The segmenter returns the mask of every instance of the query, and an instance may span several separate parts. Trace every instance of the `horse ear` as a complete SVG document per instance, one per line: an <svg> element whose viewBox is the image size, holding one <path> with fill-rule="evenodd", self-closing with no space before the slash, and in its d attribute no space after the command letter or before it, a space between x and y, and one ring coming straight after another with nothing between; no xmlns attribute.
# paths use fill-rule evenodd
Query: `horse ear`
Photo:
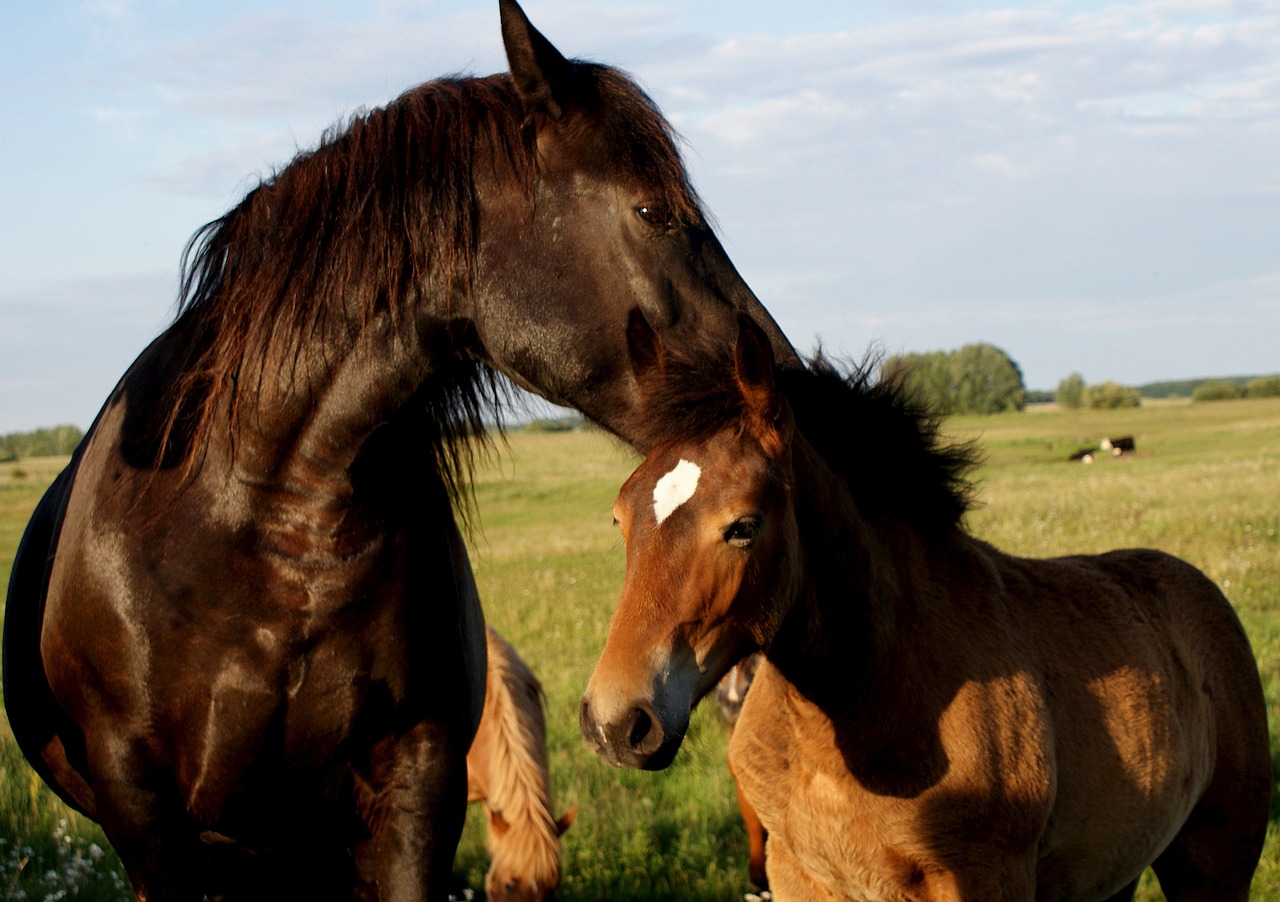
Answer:
<svg viewBox="0 0 1280 902"><path fill-rule="evenodd" d="M527 109L539 110L555 121L563 114L562 94L564 86L573 73L573 66L533 25L515 0L500 0L501 28L509 66L515 86Z"/></svg>
<svg viewBox="0 0 1280 902"><path fill-rule="evenodd" d="M579 807L575 805L565 813L556 823L557 835L562 837L574 821Z"/></svg>
<svg viewBox="0 0 1280 902"><path fill-rule="evenodd" d="M633 373L638 381L643 382L646 377L653 373L661 373L665 366L665 351L660 338L639 308L632 308L628 316L627 333L627 341Z"/></svg>
<svg viewBox="0 0 1280 902"><path fill-rule="evenodd" d="M747 314L738 314L738 333L735 348L735 376L739 387L752 409L761 412L772 406L776 389L774 372L775 362L771 346L767 337L757 324Z"/></svg>
<svg viewBox="0 0 1280 902"><path fill-rule="evenodd" d="M792 425L789 410L777 387L775 369L775 357L768 337L756 322L745 314L738 314L738 333L734 354L735 378L760 439L770 453L779 452L790 437Z"/></svg>

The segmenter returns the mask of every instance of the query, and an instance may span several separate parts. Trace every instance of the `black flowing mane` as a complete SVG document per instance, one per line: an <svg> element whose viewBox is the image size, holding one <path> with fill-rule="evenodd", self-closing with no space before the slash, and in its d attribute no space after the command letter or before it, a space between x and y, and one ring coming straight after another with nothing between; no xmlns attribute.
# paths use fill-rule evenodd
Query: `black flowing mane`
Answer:
<svg viewBox="0 0 1280 902"><path fill-rule="evenodd" d="M966 476L979 460L974 444L946 442L940 435L940 417L913 399L899 372L877 380L873 377L880 359L873 356L855 366L838 366L820 352L809 359L805 369L779 368L774 376L794 416L797 430L848 484L863 513L875 518L897 516L920 528L932 531L954 528L972 504L973 486ZM646 384L646 407L654 444L707 440L716 432L745 423L749 412L736 378L732 352L721 356L713 354L694 358L667 356L661 376Z"/></svg>
<svg viewBox="0 0 1280 902"><path fill-rule="evenodd" d="M532 203L538 164L534 124L507 73L483 78L445 78L413 88L383 108L359 113L327 132L316 149L304 152L249 192L234 209L198 230L185 249L177 318L187 329L182 374L164 399L158 457L191 463L209 432L213 412L223 398L234 431L247 387L284 371L301 383L311 362L302 352L305 347L321 361L338 359L376 315L388 313L394 326L428 295L444 315L471 295L478 234L477 170ZM583 130L625 129L630 158L608 160L611 174L646 185L684 222L701 219L700 204L686 179L674 135L652 101L626 75L608 66L574 61L575 82L597 114L574 112ZM467 468L450 447L483 432L482 415L498 403L492 374L451 347L426 404L438 462L451 487Z"/></svg>

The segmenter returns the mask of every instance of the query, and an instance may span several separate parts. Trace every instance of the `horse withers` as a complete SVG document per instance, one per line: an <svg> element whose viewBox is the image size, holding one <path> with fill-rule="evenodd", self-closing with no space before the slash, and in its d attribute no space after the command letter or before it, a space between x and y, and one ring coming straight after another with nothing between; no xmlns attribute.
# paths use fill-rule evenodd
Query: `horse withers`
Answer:
<svg viewBox="0 0 1280 902"><path fill-rule="evenodd" d="M631 79L607 66L566 59L531 24L514 0L499 0L510 75L433 80L336 128L195 235L186 256L177 318L124 373L67 469L38 505L15 559L6 608L3 673L6 712L24 756L65 801L102 824L140 898L154 900L291 898L412 900L445 898L466 807L466 754L482 712L485 674L484 623L454 507L465 506L469 454L496 398L493 370L555 402L567 404L641 449L650 442L625 344L629 311L646 310L676 347L732 336L738 312L756 317L788 356L786 341L732 266L701 212L667 122Z"/></svg>
<svg viewBox="0 0 1280 902"><path fill-rule="evenodd" d="M1271 765L1264 698L1251 648L1230 603L1210 580L1184 561L1147 549L1031 561L1005 554L964 532L971 450L938 442L935 422L910 406L898 388L814 360L807 371L778 373L764 337L746 321L728 359L669 355L640 318L632 326L633 355L653 419L669 431L625 484L614 508L628 551L625 581L605 647L581 704L584 739L610 764L650 768L668 765L682 740L692 707L745 652L762 647L767 659L752 684L729 747L734 774L768 832L767 871L774 897L786 900L1119 900L1131 898L1142 870L1152 865L1169 900L1246 900L1268 823Z"/></svg>

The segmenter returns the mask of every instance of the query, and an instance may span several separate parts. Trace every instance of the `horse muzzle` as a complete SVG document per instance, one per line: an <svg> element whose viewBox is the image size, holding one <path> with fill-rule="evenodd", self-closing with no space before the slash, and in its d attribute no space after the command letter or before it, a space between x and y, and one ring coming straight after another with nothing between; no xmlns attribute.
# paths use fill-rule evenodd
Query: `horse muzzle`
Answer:
<svg viewBox="0 0 1280 902"><path fill-rule="evenodd" d="M621 706L616 713L607 716L593 708L589 691L583 698L580 708L580 727L584 740L604 762L612 766L654 770L664 769L671 764L681 744L688 725L688 714L678 723L672 724L670 716L664 721L651 703L643 701Z"/></svg>

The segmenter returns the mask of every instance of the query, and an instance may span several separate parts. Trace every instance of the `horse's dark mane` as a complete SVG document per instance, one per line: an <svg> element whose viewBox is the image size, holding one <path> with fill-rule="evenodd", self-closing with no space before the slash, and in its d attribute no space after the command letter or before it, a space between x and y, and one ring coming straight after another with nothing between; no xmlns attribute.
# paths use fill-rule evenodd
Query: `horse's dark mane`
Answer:
<svg viewBox="0 0 1280 902"><path fill-rule="evenodd" d="M356 114L250 191L235 208L197 231L185 249L177 318L186 326L186 359L166 406L160 455L192 462L208 435L215 409L229 410L228 430L234 430L249 386L268 378L269 367L305 377L304 346L337 359L376 315L389 314L393 327L426 292L434 293L442 311L471 292L478 233L476 170L532 200L538 162L533 121L507 74L480 78L445 78L411 89L386 107ZM610 161L610 173L648 185L678 218L700 217L697 199L687 183L673 133L650 99L624 74L605 66L575 62L575 87L587 109L573 111L583 131L613 129L631 153ZM483 434L482 415L498 403L492 373L482 366L453 366L454 381L436 380L442 396L431 402L429 414L446 419L435 424L438 463L451 489L466 475L470 457L458 440Z"/></svg>
<svg viewBox="0 0 1280 902"><path fill-rule="evenodd" d="M972 443L950 443L940 436L940 418L914 400L898 374L875 380L878 358L872 357L858 365L838 366L820 352L808 360L806 369L789 368L776 370L777 384L793 415L798 432L848 484L861 510L872 517L897 516L926 531L954 528L970 507L973 488L966 476L978 460ZM655 445L674 442L703 441L725 428L745 425L749 419L745 399L735 380L733 357L704 354L697 358L666 359L662 376L646 382L646 415L653 426L648 438Z"/></svg>
<svg viewBox="0 0 1280 902"><path fill-rule="evenodd" d="M807 370L787 370L779 372L782 389L796 417L797 428L825 460L849 483L861 508L876 516L898 513L918 527L947 529L957 525L972 503L973 487L967 476L978 461L974 444L950 442L940 436L940 417L914 399L898 374L873 380L878 361L873 358L844 372L820 355L809 361Z"/></svg>

